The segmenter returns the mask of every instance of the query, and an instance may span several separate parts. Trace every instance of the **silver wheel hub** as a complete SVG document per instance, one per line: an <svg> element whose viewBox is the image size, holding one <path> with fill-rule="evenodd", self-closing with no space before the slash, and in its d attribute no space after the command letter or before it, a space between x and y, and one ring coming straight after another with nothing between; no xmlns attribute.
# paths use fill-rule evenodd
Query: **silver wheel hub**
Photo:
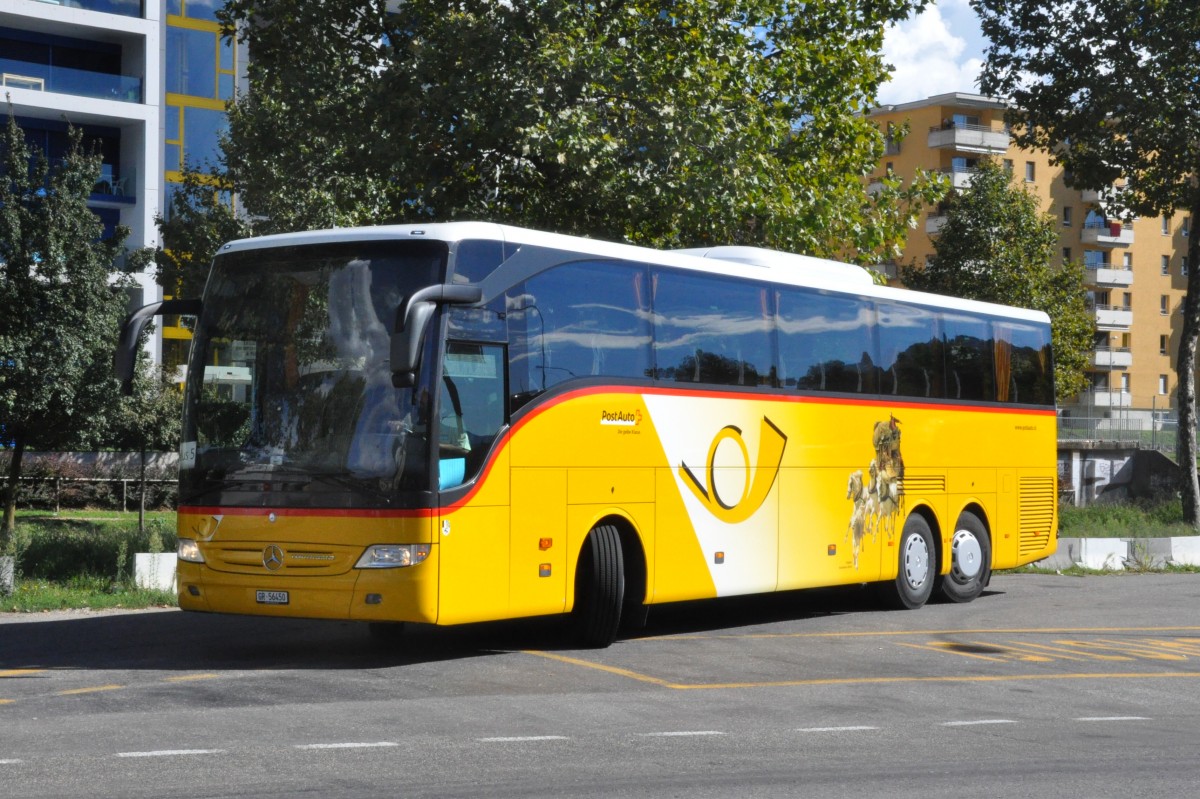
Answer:
<svg viewBox="0 0 1200 799"><path fill-rule="evenodd" d="M930 555L928 545L923 535L912 535L904 541L903 562L904 575L907 582L913 589L919 589L929 577L930 561Z"/></svg>
<svg viewBox="0 0 1200 799"><path fill-rule="evenodd" d="M965 530L958 530L955 534L952 541L952 569L954 578L960 582L967 582L978 576L982 568L982 550L978 539L972 532Z"/></svg>

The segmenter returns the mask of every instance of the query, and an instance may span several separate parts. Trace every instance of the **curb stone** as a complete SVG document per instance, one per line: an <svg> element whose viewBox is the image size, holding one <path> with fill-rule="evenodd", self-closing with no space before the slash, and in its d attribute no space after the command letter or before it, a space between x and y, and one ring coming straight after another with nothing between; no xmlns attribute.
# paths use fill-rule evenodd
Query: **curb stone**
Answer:
<svg viewBox="0 0 1200 799"><path fill-rule="evenodd" d="M1200 536L1164 538L1059 538L1057 550L1054 555L1031 564L1040 568L1060 570L1076 566L1097 570L1120 571L1134 565L1144 568L1160 568L1170 565L1200 565Z"/></svg>

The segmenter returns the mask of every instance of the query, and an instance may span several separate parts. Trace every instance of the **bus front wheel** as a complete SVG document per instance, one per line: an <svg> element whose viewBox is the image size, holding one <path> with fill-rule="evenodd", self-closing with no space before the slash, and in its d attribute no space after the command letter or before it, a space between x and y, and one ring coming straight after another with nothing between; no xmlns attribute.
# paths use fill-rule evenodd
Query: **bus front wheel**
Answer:
<svg viewBox="0 0 1200 799"><path fill-rule="evenodd" d="M879 584L879 594L884 603L896 609L917 609L924 605L932 593L936 575L936 550L933 535L927 522L920 514L913 513L906 520L900 537L898 572L895 580Z"/></svg>
<svg viewBox="0 0 1200 799"><path fill-rule="evenodd" d="M592 529L584 543L576 573L573 624L576 636L582 645L594 648L608 647L615 639L620 625L625 591L624 565L620 537L616 528L610 525L601 525Z"/></svg>
<svg viewBox="0 0 1200 799"><path fill-rule="evenodd" d="M969 511L964 511L957 521L951 544L951 571L943 577L938 578L940 593L947 600L960 603L972 601L980 594L989 581L991 568L990 540L986 528L980 519Z"/></svg>

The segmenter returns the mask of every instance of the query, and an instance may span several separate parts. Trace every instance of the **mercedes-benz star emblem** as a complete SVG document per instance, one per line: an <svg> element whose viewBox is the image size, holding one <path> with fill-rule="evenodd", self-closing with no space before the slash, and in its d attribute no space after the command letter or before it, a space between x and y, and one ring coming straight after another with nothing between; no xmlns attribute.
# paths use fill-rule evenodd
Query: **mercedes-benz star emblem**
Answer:
<svg viewBox="0 0 1200 799"><path fill-rule="evenodd" d="M270 545L263 550L263 565L269 570L274 571L279 569L283 564L284 553L278 545Z"/></svg>

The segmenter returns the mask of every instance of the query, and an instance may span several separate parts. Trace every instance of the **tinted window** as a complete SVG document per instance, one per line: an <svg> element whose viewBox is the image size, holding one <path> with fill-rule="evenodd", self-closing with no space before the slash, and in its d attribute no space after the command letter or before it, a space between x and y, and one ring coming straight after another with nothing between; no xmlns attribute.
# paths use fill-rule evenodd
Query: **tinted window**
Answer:
<svg viewBox="0 0 1200 799"><path fill-rule="evenodd" d="M1053 372L1050 343L1050 329L1046 326L1007 321L994 323L997 388L997 400L1004 402L1044 405L1054 405Z"/></svg>
<svg viewBox="0 0 1200 799"><path fill-rule="evenodd" d="M877 310L881 363L880 393L912 397L939 398L943 396L943 374L942 349L935 313L922 308L888 303L878 303Z"/></svg>
<svg viewBox="0 0 1200 799"><path fill-rule="evenodd" d="M990 323L988 319L957 312L945 312L943 316L943 330L945 339L946 385L946 397L950 399L992 401L996 399L993 365L993 343Z"/></svg>
<svg viewBox="0 0 1200 799"><path fill-rule="evenodd" d="M747 386L774 385L772 326L768 289L752 283L730 280L708 275L695 275L663 271L655 273L654 300L656 376L661 379L684 382Z"/></svg>
<svg viewBox="0 0 1200 799"><path fill-rule="evenodd" d="M603 376L618 378L646 378L650 368L650 337L645 270L641 266L612 262L577 262L552 269L536 276L508 293L508 320L510 343L510 386L516 408L535 395L555 385L571 379Z"/></svg>
<svg viewBox="0 0 1200 799"><path fill-rule="evenodd" d="M807 390L858 393L876 392L877 360L873 338L873 305L868 301L857 298L789 290L778 293L778 319L781 381L783 385Z"/></svg>

